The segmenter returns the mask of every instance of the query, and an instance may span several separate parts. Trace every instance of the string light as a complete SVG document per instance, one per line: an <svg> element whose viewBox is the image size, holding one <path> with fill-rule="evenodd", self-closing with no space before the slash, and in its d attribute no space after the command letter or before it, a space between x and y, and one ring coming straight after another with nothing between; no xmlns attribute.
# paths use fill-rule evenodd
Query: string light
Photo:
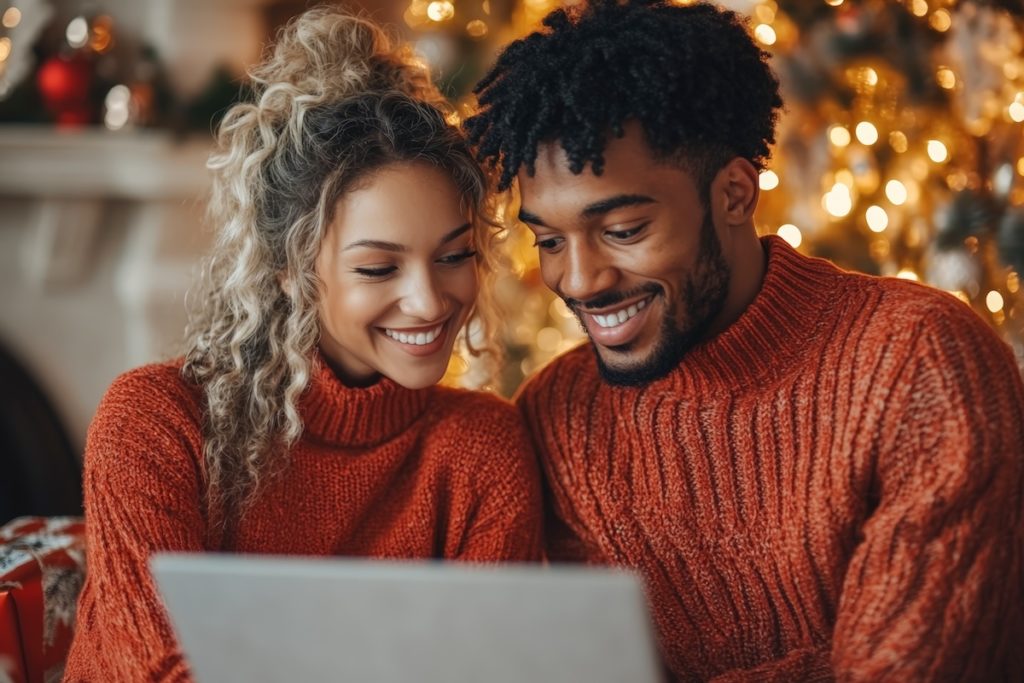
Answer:
<svg viewBox="0 0 1024 683"><path fill-rule="evenodd" d="M783 239L793 247L798 248L802 242L802 234L798 227L792 224L784 224L778 228L777 235Z"/></svg>
<svg viewBox="0 0 1024 683"><path fill-rule="evenodd" d="M892 131L889 135L889 145L898 153L903 153L907 151L908 147L908 140L905 134L900 131Z"/></svg>
<svg viewBox="0 0 1024 683"><path fill-rule="evenodd" d="M754 34L757 40L764 45L769 46L773 45L777 39L776 31L768 24L759 24L754 30Z"/></svg>
<svg viewBox="0 0 1024 683"><path fill-rule="evenodd" d="M467 34L473 38L482 38L487 34L488 30L487 24L478 18L467 23L466 30Z"/></svg>
<svg viewBox="0 0 1024 683"><path fill-rule="evenodd" d="M438 22L442 22L450 19L454 16L455 10L454 5L448 0L436 0L430 2L427 8L427 16L431 21Z"/></svg>
<svg viewBox="0 0 1024 683"><path fill-rule="evenodd" d="M858 123L855 130L856 137L862 144L870 146L877 142L878 134L876 127L871 122L863 121Z"/></svg>
<svg viewBox="0 0 1024 683"><path fill-rule="evenodd" d="M849 214L852 209L852 197L849 187L841 183L836 183L830 191L823 196L823 206L828 213L834 217L841 218Z"/></svg>
<svg viewBox="0 0 1024 683"><path fill-rule="evenodd" d="M1015 101L1008 106L1008 116L1015 122L1024 122L1024 106L1021 102Z"/></svg>
<svg viewBox="0 0 1024 683"><path fill-rule="evenodd" d="M843 4L844 0L825 0L828 5L835 7L837 7Z"/></svg>
<svg viewBox="0 0 1024 683"><path fill-rule="evenodd" d="M944 143L938 140L928 140L927 147L927 152L930 159L936 163L941 163L947 160L948 156L948 150Z"/></svg>
<svg viewBox="0 0 1024 683"><path fill-rule="evenodd" d="M937 31L942 32L948 31L952 24L951 16L947 10L943 9L939 9L932 14L929 20L930 25Z"/></svg>
<svg viewBox="0 0 1024 683"><path fill-rule="evenodd" d="M917 273L910 269L904 268L899 271L896 275L897 278L902 279L913 281L919 281L920 279Z"/></svg>
<svg viewBox="0 0 1024 683"><path fill-rule="evenodd" d="M759 175L759 186L761 190L769 191L775 189L779 184L779 177L773 170L767 170Z"/></svg>
<svg viewBox="0 0 1024 683"><path fill-rule="evenodd" d="M20 23L22 16L21 11L15 7L9 7L3 14L0 22L5 28L12 29L16 27Z"/></svg>
<svg viewBox="0 0 1024 683"><path fill-rule="evenodd" d="M887 228L889 220L888 215L882 207L875 205L871 205L866 211L866 220L869 228L872 232L881 233Z"/></svg>
<svg viewBox="0 0 1024 683"><path fill-rule="evenodd" d="M5 36L0 38L0 64L6 61L10 54L12 49L12 44L11 39Z"/></svg>
<svg viewBox="0 0 1024 683"><path fill-rule="evenodd" d="M65 36L67 41L72 48L79 48L83 47L87 44L89 36L89 30L87 20L83 17L79 16L71 20L67 26Z"/></svg>
<svg viewBox="0 0 1024 683"><path fill-rule="evenodd" d="M911 7L911 12L916 16L923 17L928 14L929 8L926 0L913 0Z"/></svg>
<svg viewBox="0 0 1024 683"><path fill-rule="evenodd" d="M897 206L903 205L907 201L908 195L906 186L898 180L893 179L888 182L885 187L885 193L890 202Z"/></svg>
<svg viewBox="0 0 1024 683"><path fill-rule="evenodd" d="M992 290L986 295L986 306L991 313L995 314L1003 310L1004 304L1004 300L1002 295L998 291Z"/></svg>
<svg viewBox="0 0 1024 683"><path fill-rule="evenodd" d="M851 136L848 130L844 126L836 124L830 128L828 133L830 142L835 146L840 148L848 146L851 141Z"/></svg>
<svg viewBox="0 0 1024 683"><path fill-rule="evenodd" d="M936 77L938 84L945 89L953 89L956 84L956 78L954 72L950 69L946 67L941 67L937 72Z"/></svg>

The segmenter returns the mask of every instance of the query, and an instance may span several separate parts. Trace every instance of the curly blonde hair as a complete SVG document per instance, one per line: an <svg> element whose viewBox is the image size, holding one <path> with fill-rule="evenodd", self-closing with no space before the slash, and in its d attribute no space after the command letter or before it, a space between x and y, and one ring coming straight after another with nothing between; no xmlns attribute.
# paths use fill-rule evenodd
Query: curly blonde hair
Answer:
<svg viewBox="0 0 1024 683"><path fill-rule="evenodd" d="M255 97L230 109L217 129L217 149L207 163L214 176L210 213L219 235L199 289L192 297L183 376L202 387L205 396L204 451L207 479L207 502L212 524L235 523L255 498L265 478L286 466L288 449L303 433L298 401L309 383L320 333L318 311L320 284L315 273L315 261L335 207L342 195L370 173L390 164L415 161L431 163L451 174L471 217L484 287L494 266L494 222L488 219L486 180L459 130L447 122L448 105L407 47L399 47L374 23L332 6L306 11L282 29L269 56L251 71ZM488 307L477 305L471 320L489 331ZM462 335L471 353L480 353Z"/></svg>

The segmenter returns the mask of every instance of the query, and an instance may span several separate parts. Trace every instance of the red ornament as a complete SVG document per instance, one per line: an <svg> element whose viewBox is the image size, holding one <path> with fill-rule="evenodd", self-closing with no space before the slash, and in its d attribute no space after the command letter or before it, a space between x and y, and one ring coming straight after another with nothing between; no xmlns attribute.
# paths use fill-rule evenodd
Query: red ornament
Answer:
<svg viewBox="0 0 1024 683"><path fill-rule="evenodd" d="M88 98L93 78L93 69L90 61L80 56L73 56L69 58L54 56L45 61L37 72L37 86L47 108L55 117L58 126L80 126L90 123L93 119L93 108Z"/></svg>

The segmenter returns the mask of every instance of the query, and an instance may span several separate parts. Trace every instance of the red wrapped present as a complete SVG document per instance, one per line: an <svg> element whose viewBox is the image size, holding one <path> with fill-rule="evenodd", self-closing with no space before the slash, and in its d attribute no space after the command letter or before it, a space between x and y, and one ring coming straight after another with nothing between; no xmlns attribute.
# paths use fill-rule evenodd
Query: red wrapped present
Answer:
<svg viewBox="0 0 1024 683"><path fill-rule="evenodd" d="M72 636L77 599L84 577L85 554L84 543L84 524L80 517L23 517L10 522L0 529L0 683L59 683Z"/></svg>

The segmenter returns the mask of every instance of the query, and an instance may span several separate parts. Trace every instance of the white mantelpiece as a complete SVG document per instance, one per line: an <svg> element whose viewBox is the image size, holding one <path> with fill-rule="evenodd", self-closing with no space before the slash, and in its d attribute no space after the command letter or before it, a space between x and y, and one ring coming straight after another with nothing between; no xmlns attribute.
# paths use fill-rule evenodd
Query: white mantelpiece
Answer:
<svg viewBox="0 0 1024 683"><path fill-rule="evenodd" d="M209 184L205 163L211 144L209 138L177 140L168 134L149 131L111 132L93 129L66 133L43 127L0 126L0 342L24 364L52 401L77 448L83 444L86 427L105 388L117 374L136 365L176 355L185 321L183 301L208 243L203 217Z"/></svg>

